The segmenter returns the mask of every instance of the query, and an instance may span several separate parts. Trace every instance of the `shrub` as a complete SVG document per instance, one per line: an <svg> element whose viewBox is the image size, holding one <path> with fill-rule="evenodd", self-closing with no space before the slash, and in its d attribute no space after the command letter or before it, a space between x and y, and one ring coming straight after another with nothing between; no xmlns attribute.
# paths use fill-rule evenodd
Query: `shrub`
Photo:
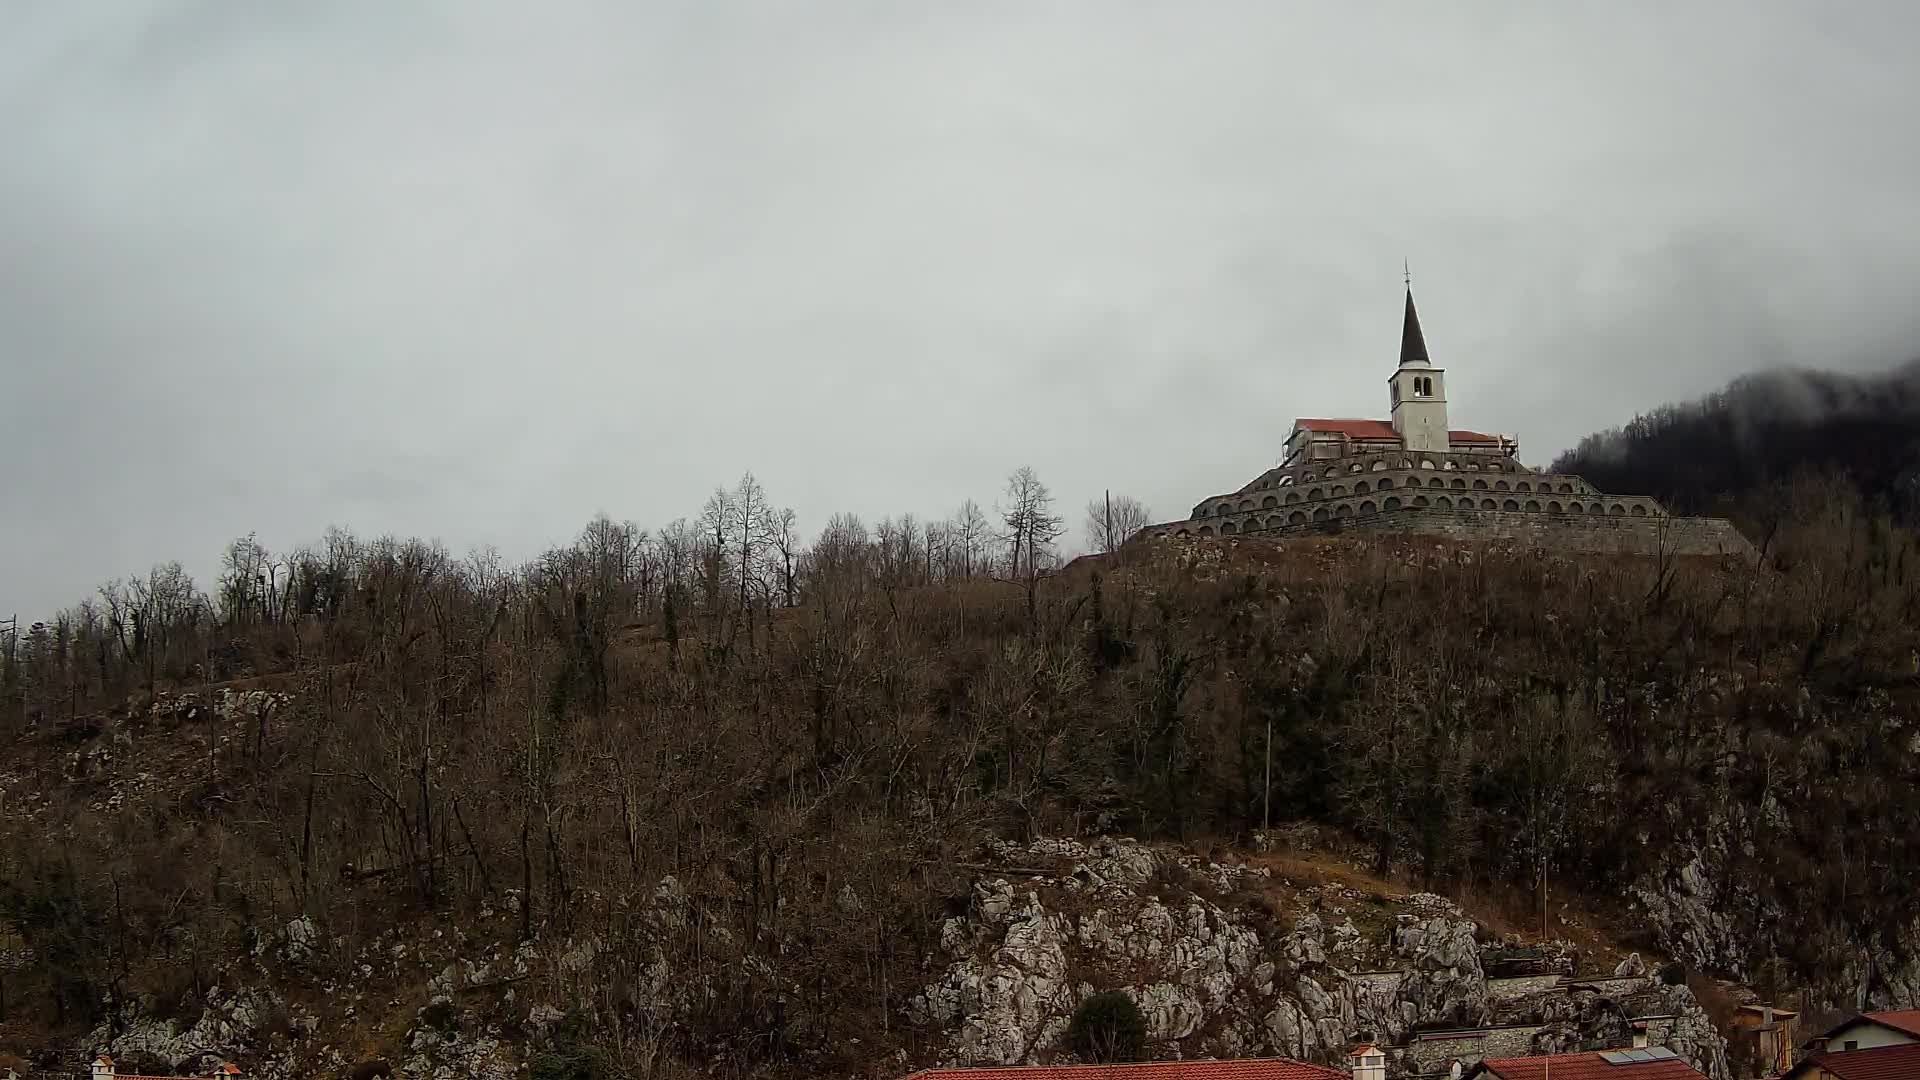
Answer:
<svg viewBox="0 0 1920 1080"><path fill-rule="evenodd" d="M422 1021L430 1027L445 1032L453 1031L458 1025L458 1009L449 1001L434 1001L424 1008L420 1015Z"/></svg>
<svg viewBox="0 0 1920 1080"><path fill-rule="evenodd" d="M1110 1063L1140 1060L1147 1036L1145 1019L1138 1007L1126 994L1116 991L1105 991L1089 996L1077 1009L1070 1023L1069 1036L1074 1052L1085 1061Z"/></svg>
<svg viewBox="0 0 1920 1080"><path fill-rule="evenodd" d="M609 1074L603 1067L600 1054L594 1049L576 1046L535 1055L530 1063L531 1080L596 1080Z"/></svg>

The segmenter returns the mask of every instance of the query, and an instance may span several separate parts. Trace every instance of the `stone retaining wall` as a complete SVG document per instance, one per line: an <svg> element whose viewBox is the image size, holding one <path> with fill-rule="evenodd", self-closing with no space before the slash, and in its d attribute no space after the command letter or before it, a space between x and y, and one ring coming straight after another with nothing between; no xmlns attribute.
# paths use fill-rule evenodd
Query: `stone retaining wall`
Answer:
<svg viewBox="0 0 1920 1080"><path fill-rule="evenodd" d="M1505 541L1548 549L1585 552L1654 554L1663 549L1675 555L1729 555L1751 560L1756 555L1752 546L1727 519L1695 517L1644 517L1551 515L1480 510L1463 511L1434 508L1404 508L1370 515L1240 534L1258 538L1344 534L1437 536L1466 541Z"/></svg>

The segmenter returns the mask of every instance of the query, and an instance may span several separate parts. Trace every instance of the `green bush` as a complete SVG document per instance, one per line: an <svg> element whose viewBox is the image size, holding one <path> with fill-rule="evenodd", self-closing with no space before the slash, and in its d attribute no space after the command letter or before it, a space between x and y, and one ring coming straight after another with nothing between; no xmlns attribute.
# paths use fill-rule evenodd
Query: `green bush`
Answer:
<svg viewBox="0 0 1920 1080"><path fill-rule="evenodd" d="M1084 1061L1104 1063L1137 1061L1143 1054L1146 1038L1146 1021L1137 1005L1126 994L1116 991L1105 991L1089 996L1077 1009L1070 1023L1069 1036L1074 1052Z"/></svg>
<svg viewBox="0 0 1920 1080"><path fill-rule="evenodd" d="M603 1069L600 1054L591 1048L571 1047L565 1049L536 1054L529 1063L532 1080L597 1080L609 1074Z"/></svg>

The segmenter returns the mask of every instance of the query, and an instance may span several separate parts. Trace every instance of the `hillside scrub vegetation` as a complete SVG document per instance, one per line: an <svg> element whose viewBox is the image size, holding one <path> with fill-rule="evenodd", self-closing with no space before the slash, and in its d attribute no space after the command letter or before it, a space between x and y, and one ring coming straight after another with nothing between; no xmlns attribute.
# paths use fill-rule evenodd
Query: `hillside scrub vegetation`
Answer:
<svg viewBox="0 0 1920 1080"><path fill-rule="evenodd" d="M1104 833L1231 844L1280 823L1315 822L1359 839L1375 872L1415 885L1627 895L1697 858L1730 881L1733 945L1700 945L1646 916L1672 953L1694 965L1838 998L1860 990L1851 965L1864 949L1898 950L1919 912L1920 782L1920 553L1913 538L1842 485L1802 476L1784 497L1759 568L1732 561L1580 556L1423 540L1161 541L1054 566L1051 496L1025 472L1003 528L972 503L939 525L837 517L808 545L750 477L690 521L652 532L598 518L572 543L518 568L417 540L362 540L342 531L285 556L237 540L210 596L173 566L101 588L99 597L26 632L6 651L0 729L0 1036L25 1048L139 1011L185 1016L245 958L269 952L314 991L357 984L353 958L396 926L505 927L512 940L595 945L487 1000L487 1023L531 1032L533 1001L570 1003L558 1076L587 1056L704 1069L861 1070L899 1050L922 1063L939 1043L904 1012L984 840ZM363 1051L389 1055L402 1030L367 1009ZM478 1001L456 997L434 1024L454 1028ZM381 987L412 1014L427 992Z"/></svg>

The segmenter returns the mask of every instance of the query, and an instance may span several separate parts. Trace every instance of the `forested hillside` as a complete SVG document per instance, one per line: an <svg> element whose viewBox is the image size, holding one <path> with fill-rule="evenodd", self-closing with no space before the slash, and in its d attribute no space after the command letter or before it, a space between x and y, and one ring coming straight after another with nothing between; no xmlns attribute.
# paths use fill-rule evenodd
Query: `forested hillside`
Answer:
<svg viewBox="0 0 1920 1080"><path fill-rule="evenodd" d="M1920 987L1920 767L1920 562L1914 539L1840 486L1808 477L1792 487L1763 565L1558 556L1421 541L1164 542L1040 573L1058 521L1030 473L992 533L976 510L943 528L837 519L808 545L750 482L691 523L654 533L604 520L524 568L453 555L435 543L330 535L317 547L277 557L243 540L209 597L174 567L122 583L24 635L6 657L0 829L0 1052L53 1056L144 1019L194 1024L213 995L272 991L241 1046L285 1065L399 1054L436 1031L483 1035L556 1077L586 1060L675 1068L885 1075L947 1054L941 1021L908 1005L931 980L944 918L964 912L984 841L1117 834L1242 850L1266 827L1309 825L1352 839L1378 878L1465 895L1615 897L1626 938L1704 971L1836 1003L1893 1000ZM450 942L491 963L456 992L425 959Z"/></svg>
<svg viewBox="0 0 1920 1080"><path fill-rule="evenodd" d="M1700 401L1666 406L1641 416L1624 427L1590 436L1555 461L1552 471L1580 473L1605 491L1656 496L1683 513L1736 512L1762 518L1795 472L1809 468L1838 475L1909 525L1920 523L1920 360L1885 374L1858 376L1816 371L1779 371L1746 376ZM1740 496L1752 497L1743 508Z"/></svg>

